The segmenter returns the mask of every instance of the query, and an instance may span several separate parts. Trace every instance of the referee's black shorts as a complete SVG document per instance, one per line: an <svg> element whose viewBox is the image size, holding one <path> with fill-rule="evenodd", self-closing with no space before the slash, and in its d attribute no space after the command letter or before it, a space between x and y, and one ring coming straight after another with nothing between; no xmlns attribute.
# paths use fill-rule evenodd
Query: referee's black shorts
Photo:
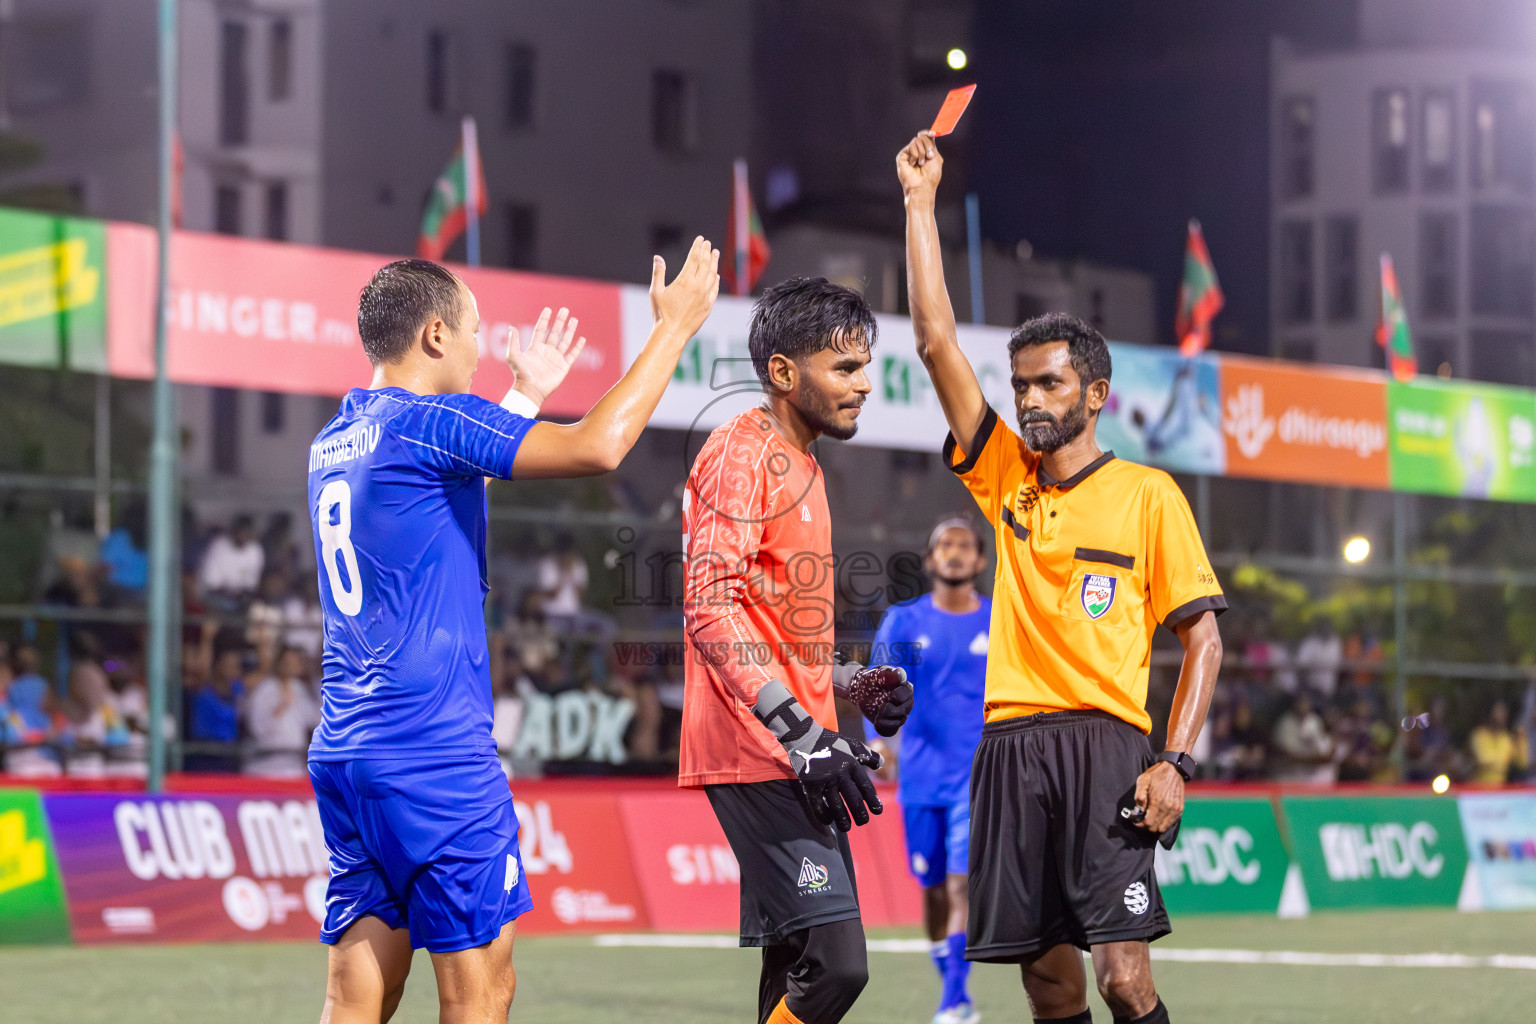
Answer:
<svg viewBox="0 0 1536 1024"><path fill-rule="evenodd" d="M1147 739L1137 728L1103 711L1069 711L1033 715L986 724L973 764L967 952L970 961L1019 963L1064 942L1086 949L1098 943L1158 939L1171 931L1154 873L1156 835L1126 822L1119 810L1132 805L1137 776L1154 762Z"/></svg>

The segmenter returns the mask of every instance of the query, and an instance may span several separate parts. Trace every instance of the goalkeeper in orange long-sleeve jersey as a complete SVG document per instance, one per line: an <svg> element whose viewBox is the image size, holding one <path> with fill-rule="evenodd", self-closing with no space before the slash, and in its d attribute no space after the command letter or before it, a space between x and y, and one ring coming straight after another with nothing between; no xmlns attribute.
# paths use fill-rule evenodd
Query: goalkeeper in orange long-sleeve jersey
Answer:
<svg viewBox="0 0 1536 1024"><path fill-rule="evenodd" d="M680 785L704 788L742 869L741 945L763 948L758 1020L764 1024L836 1024L851 1007L867 980L866 951L846 831L882 809L869 773L881 759L861 742L836 732L834 692L852 700L884 736L894 734L912 708L912 689L901 668L835 664L831 526L822 474L810 446L820 435L849 440L870 386L865 370L877 332L874 317L858 293L819 279L793 279L766 291L753 311L748 347L765 395L760 405L714 429L695 461L684 493L685 625L690 642L681 744Z"/></svg>

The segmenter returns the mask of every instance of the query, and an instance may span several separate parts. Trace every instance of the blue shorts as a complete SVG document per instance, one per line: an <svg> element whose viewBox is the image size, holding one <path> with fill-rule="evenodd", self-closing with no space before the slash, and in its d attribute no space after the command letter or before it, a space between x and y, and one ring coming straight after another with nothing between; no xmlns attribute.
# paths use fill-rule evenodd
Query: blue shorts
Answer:
<svg viewBox="0 0 1536 1024"><path fill-rule="evenodd" d="M505 925L533 907L518 847L518 822L507 780L496 757L441 764L409 760L375 759L308 763L331 865L321 942L334 945L358 918L373 915L392 928L408 928L412 946L436 953L466 950L493 941Z"/></svg>
<svg viewBox="0 0 1536 1024"><path fill-rule="evenodd" d="M948 806L903 806L909 869L922 886L930 888L943 885L947 874L967 874L970 825L970 807L968 797Z"/></svg>

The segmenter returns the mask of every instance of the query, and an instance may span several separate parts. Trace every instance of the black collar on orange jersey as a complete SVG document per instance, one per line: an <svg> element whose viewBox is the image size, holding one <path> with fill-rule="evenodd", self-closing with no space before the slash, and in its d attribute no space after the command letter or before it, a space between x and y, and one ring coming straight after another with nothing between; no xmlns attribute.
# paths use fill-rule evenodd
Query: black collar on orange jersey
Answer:
<svg viewBox="0 0 1536 1024"><path fill-rule="evenodd" d="M1113 450L1105 452L1099 457L1066 480L1062 481L1057 480L1044 470L1043 465L1038 467L1036 473L1038 485L1043 488L1052 487L1057 487L1064 490L1072 488L1079 484L1094 472L1116 458Z"/></svg>

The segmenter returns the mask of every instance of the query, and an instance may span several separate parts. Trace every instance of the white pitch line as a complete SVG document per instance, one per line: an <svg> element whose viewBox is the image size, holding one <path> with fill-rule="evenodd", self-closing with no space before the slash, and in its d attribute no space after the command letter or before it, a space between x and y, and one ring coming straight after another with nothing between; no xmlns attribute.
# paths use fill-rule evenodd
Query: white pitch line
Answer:
<svg viewBox="0 0 1536 1024"><path fill-rule="evenodd" d="M1328 953L1278 950L1197 949L1152 946L1152 959L1174 962L1343 967L1458 968L1490 968L1536 971L1536 956L1497 954L1484 956L1444 953L1399 954L1355 953ZM735 936L688 934L608 934L594 937L594 945L601 947L685 948L698 949L732 949L740 947ZM931 943L921 939L871 940L868 945L869 952L911 954L928 953Z"/></svg>

